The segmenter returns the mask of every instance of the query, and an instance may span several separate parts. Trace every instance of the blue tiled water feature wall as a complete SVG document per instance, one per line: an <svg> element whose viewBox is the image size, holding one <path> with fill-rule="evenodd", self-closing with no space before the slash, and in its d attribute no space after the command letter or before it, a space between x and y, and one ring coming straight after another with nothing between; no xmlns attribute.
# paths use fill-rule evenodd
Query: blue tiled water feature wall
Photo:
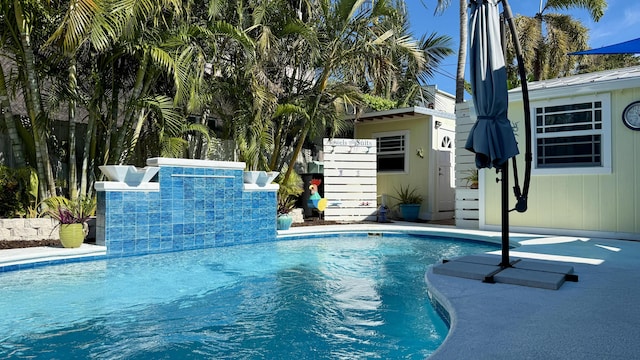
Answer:
<svg viewBox="0 0 640 360"><path fill-rule="evenodd" d="M261 188L253 187L248 190L243 182L243 163L234 163L194 160L154 158L148 161L159 164L158 182L130 188L122 183L106 182L96 187L98 199L96 237L96 243L107 246L107 254L117 256L186 250L247 243L271 241L276 240L277 194L277 184ZM241 169L227 168L228 163ZM178 165L181 161L187 165Z"/></svg>

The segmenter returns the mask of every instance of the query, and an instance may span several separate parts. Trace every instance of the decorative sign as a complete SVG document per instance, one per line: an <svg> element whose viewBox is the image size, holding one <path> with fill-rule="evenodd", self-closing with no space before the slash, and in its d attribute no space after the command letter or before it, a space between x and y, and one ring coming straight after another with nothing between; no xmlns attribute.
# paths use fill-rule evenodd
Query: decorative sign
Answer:
<svg viewBox="0 0 640 360"><path fill-rule="evenodd" d="M376 147L376 139L356 139L334 138L330 139L326 138L322 140L324 146L337 146L360 147Z"/></svg>

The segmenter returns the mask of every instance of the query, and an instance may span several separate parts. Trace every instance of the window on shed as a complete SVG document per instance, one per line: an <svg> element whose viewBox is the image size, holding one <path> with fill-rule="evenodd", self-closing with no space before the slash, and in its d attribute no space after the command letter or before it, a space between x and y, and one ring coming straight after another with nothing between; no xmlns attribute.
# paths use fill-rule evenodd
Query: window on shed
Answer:
<svg viewBox="0 0 640 360"><path fill-rule="evenodd" d="M405 170L407 142L407 137L405 133L396 133L394 134L383 134L376 136L377 146L377 172L404 172Z"/></svg>
<svg viewBox="0 0 640 360"><path fill-rule="evenodd" d="M534 106L534 138L535 168L539 170L550 169L550 173L554 173L553 169L582 168L603 168L609 165L605 156L610 150L604 141L606 136L604 122L609 121L608 99L601 99L594 96L589 98L581 98L574 102L561 103L557 100L541 105ZM607 107L603 102L607 100Z"/></svg>

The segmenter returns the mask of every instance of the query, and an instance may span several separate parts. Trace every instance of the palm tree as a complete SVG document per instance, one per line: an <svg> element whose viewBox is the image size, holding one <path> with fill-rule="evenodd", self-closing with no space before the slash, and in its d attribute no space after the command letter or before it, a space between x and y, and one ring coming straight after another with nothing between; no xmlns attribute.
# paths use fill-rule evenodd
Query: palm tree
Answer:
<svg viewBox="0 0 640 360"><path fill-rule="evenodd" d="M607 5L606 0L541 0L539 10L533 17L517 16L515 20L526 68L529 73L527 77L534 81L569 75L575 66L574 59L565 55L569 53L587 48L588 30L581 22L570 15L562 14L556 11L575 9L583 9L588 12L592 20L597 22L603 15ZM508 42L507 64L514 64L515 55L512 44ZM510 74L515 74L514 66L510 65ZM510 75L510 79L514 79L515 75Z"/></svg>
<svg viewBox="0 0 640 360"><path fill-rule="evenodd" d="M12 63L16 65L20 86L25 99L25 105L30 123L30 136L32 137L35 155L35 166L39 179L39 195L41 199L51 196L56 195L55 181L49 156L47 128L48 115L43 107L43 101L40 87L42 83L41 74L37 67L36 57L38 33L47 27L48 13L51 9L48 3L32 0L1 0L0 6L3 22L1 38L2 42L1 47L3 51L11 56Z"/></svg>
<svg viewBox="0 0 640 360"><path fill-rule="evenodd" d="M468 32L468 17L467 13L468 7L467 0L459 0L459 44L457 60L456 78L455 97L455 102L460 103L464 102L465 80L464 81L465 73L468 40L467 30ZM450 5L451 0L437 0L436 14L441 13Z"/></svg>
<svg viewBox="0 0 640 360"><path fill-rule="evenodd" d="M338 102L350 103L356 101L360 95L349 75L353 70L354 64L362 64L365 57L376 58L377 54L390 50L394 47L416 48L415 43L406 37L396 37L393 28L377 27L388 17L398 16L398 11L385 1L369 2L350 0L341 0L335 1L321 0L316 8L312 10L312 18L306 25L308 29L305 33L315 35L308 39L317 39L318 46L308 54L308 58L300 62L310 64L301 74L313 74L310 90L299 105L305 109L307 120L301 123L295 141L296 145L283 179L285 183L293 171L296 160L308 135L334 121ZM423 66L425 61L421 51L411 51L418 66Z"/></svg>
<svg viewBox="0 0 640 360"><path fill-rule="evenodd" d="M6 128L10 139L16 167L20 168L26 166L26 162L24 158L23 151L22 142L17 129L13 113L11 107L9 92L6 85L5 74L2 66L0 63L0 111L3 115L0 124L4 124Z"/></svg>

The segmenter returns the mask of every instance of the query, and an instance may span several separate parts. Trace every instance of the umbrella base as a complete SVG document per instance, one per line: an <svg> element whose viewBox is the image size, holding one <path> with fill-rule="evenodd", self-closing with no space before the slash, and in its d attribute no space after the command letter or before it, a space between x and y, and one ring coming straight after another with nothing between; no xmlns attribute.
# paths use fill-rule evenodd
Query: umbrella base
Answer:
<svg viewBox="0 0 640 360"><path fill-rule="evenodd" d="M449 261L445 259L442 264L434 265L432 271L436 274L480 280L487 283L500 283L556 290L560 288L565 281L578 281L578 276L574 274L573 266L546 261L523 259L513 259L509 266L500 266L501 257L492 255L469 255Z"/></svg>

